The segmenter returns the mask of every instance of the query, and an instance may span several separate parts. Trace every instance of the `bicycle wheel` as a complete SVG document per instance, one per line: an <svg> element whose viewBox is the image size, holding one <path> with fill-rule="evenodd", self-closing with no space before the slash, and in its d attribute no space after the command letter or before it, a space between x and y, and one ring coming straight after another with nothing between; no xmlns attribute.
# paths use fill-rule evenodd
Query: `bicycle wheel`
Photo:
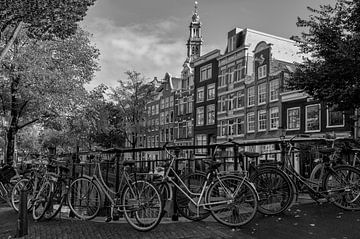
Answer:
<svg viewBox="0 0 360 239"><path fill-rule="evenodd" d="M236 176L229 175L227 176L222 176L211 185L207 191L206 198L207 207L209 208L212 215L217 221L225 225L235 227L244 225L250 222L254 217L256 213L258 204L256 189L244 178Z"/></svg>
<svg viewBox="0 0 360 239"><path fill-rule="evenodd" d="M41 220L45 213L49 205L50 201L49 201L52 191L52 186L50 182L46 181L41 185L41 186L39 191L35 197L32 210L33 219L36 221L37 221Z"/></svg>
<svg viewBox="0 0 360 239"><path fill-rule="evenodd" d="M70 185L68 193L68 204L70 209L74 214L77 217L83 220L88 220L92 219L96 216L100 209L101 201L101 196L100 191L97 185L92 181L88 178L83 177L79 177L73 181Z"/></svg>
<svg viewBox="0 0 360 239"><path fill-rule="evenodd" d="M162 198L159 192L155 186L151 183L146 181L136 181L131 184L131 186L127 185L124 189L122 196L122 203L125 217L129 224L134 228L139 231L148 231L154 228L158 225L161 220L162 216Z"/></svg>
<svg viewBox="0 0 360 239"><path fill-rule="evenodd" d="M22 178L24 179L21 179L16 183L11 192L11 196L10 201L12 208L17 212L19 211L20 199L20 194L21 190L25 190L27 194L27 200L28 198L27 206L27 210L30 211L32 207L32 203L31 203L33 196L34 186L32 180L26 178Z"/></svg>
<svg viewBox="0 0 360 239"><path fill-rule="evenodd" d="M178 212L184 217L190 220L197 221L203 220L208 217L211 213L207 210L201 207L201 208L197 207L188 197L189 196L196 202L198 202L200 195L201 191L206 180L205 174L199 173L193 173L185 176L182 179L185 185L179 184L182 190L186 192L188 188L190 192L186 195L178 189L176 189L176 194L175 201ZM200 203L204 203L204 200Z"/></svg>
<svg viewBox="0 0 360 239"><path fill-rule="evenodd" d="M262 167L253 175L250 181L253 182L259 195L259 202L258 211L263 214L268 215L275 215L280 213L287 209L292 203L294 196L294 191L293 186L288 176L279 169L275 167Z"/></svg>
<svg viewBox="0 0 360 239"><path fill-rule="evenodd" d="M351 166L336 166L333 171L328 171L325 177L323 186L325 190L329 192L330 199L334 204L340 208L347 210L360 210L360 170Z"/></svg>
<svg viewBox="0 0 360 239"><path fill-rule="evenodd" d="M44 215L44 219L49 220L55 217L61 210L63 204L65 200L65 197L64 190L66 190L66 182L62 180L60 180L54 184L54 189L52 193L51 193L49 206Z"/></svg>
<svg viewBox="0 0 360 239"><path fill-rule="evenodd" d="M171 187L168 183L164 182L160 182L160 183L155 182L154 184L157 188L161 196L162 200L162 203L163 209L164 211L168 203L168 201L172 200L172 191Z"/></svg>

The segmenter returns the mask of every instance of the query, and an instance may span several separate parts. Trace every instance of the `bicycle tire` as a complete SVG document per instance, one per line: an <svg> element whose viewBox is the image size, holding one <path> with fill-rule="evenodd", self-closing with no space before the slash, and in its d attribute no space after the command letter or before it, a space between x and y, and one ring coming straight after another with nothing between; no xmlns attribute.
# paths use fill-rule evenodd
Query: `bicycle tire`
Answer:
<svg viewBox="0 0 360 239"><path fill-rule="evenodd" d="M197 208L195 204L185 195L178 189L175 189L175 200L177 211L184 217L190 220L195 221L200 221L206 218L212 214L209 211L203 208ZM198 201L198 197L199 197L203 186L206 180L205 174L197 172L183 176L185 177L181 178L187 187L194 195L190 195L195 202ZM178 185L185 191L187 191L183 185ZM205 197L204 200L205 203Z"/></svg>
<svg viewBox="0 0 360 239"><path fill-rule="evenodd" d="M11 196L10 201L12 207L17 213L19 210L20 196L20 192L25 186L26 188L25 189L27 193L27 197L28 201L27 206L27 210L29 213L32 208L32 203L31 203L33 196L34 186L31 179L25 178L21 179L14 185L14 186L11 192Z"/></svg>
<svg viewBox="0 0 360 239"><path fill-rule="evenodd" d="M258 201L257 193L255 187L249 183L246 179L238 176L231 175L227 175L221 177L211 184L207 191L206 198L207 207L208 207L213 217L219 222L227 226L236 227L242 226L250 222L254 217L257 211Z"/></svg>
<svg viewBox="0 0 360 239"><path fill-rule="evenodd" d="M351 210L356 211L360 210L360 200L359 196L360 192L360 170L355 167L344 165L333 167L334 171L328 171L325 177L324 182L323 188L330 193L330 197L333 204L340 208L347 210Z"/></svg>
<svg viewBox="0 0 360 239"><path fill-rule="evenodd" d="M294 190L293 185L291 180L284 172L279 169L275 167L269 166L271 167L260 167L250 179L254 184L259 196L259 200L258 211L263 214L268 215L275 215L281 213L287 209L291 206L294 198Z"/></svg>
<svg viewBox="0 0 360 239"><path fill-rule="evenodd" d="M43 217L50 203L49 199L50 199L52 187L50 182L49 181L45 181L41 186L39 191L35 197L33 204L32 211L32 215L34 220L36 221L40 221Z"/></svg>
<svg viewBox="0 0 360 239"><path fill-rule="evenodd" d="M63 192L65 186L66 188L66 182L62 181L64 180L60 180L54 184L54 189L51 194L50 199L50 203L48 208L45 213L43 217L46 220L50 220L58 215L58 214L61 210L63 204L65 200L66 195Z"/></svg>
<svg viewBox="0 0 360 239"><path fill-rule="evenodd" d="M157 188L151 183L147 181L140 180L132 183L131 186L127 185L125 187L122 194L122 201L124 216L128 223L136 230L144 232L149 231L156 227L160 222L162 218L163 214L162 198Z"/></svg>
<svg viewBox="0 0 360 239"><path fill-rule="evenodd" d="M70 209L74 214L78 218L84 220L90 220L94 218L98 213L100 209L101 201L101 196L99 187L90 179L86 177L79 177L70 184L68 194L67 201Z"/></svg>

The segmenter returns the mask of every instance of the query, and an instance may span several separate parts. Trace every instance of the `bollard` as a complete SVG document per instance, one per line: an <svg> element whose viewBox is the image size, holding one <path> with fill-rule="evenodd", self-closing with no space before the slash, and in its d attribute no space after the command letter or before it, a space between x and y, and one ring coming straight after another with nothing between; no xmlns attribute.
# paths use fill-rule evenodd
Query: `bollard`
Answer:
<svg viewBox="0 0 360 239"><path fill-rule="evenodd" d="M17 224L17 237L21 237L27 235L28 233L28 224L27 205L27 192L25 189L21 189L20 192L20 199L19 212Z"/></svg>

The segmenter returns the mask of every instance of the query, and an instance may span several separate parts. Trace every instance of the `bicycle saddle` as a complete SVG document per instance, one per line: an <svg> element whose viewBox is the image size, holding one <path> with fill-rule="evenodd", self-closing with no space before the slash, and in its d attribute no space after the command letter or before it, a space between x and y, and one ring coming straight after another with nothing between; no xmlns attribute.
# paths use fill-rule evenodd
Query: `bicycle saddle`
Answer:
<svg viewBox="0 0 360 239"><path fill-rule="evenodd" d="M126 161L123 161L123 166L134 166L135 165L135 161L128 160L124 160Z"/></svg>
<svg viewBox="0 0 360 239"><path fill-rule="evenodd" d="M222 162L219 162L211 160L207 159L209 160L203 160L204 163L209 165L209 169L216 169L221 166Z"/></svg>
<svg viewBox="0 0 360 239"><path fill-rule="evenodd" d="M335 152L336 150L333 148L321 148L317 151L320 151L318 152L326 155L329 155Z"/></svg>
<svg viewBox="0 0 360 239"><path fill-rule="evenodd" d="M252 152L245 151L244 150L243 155L250 158L256 158L260 156L260 153Z"/></svg>

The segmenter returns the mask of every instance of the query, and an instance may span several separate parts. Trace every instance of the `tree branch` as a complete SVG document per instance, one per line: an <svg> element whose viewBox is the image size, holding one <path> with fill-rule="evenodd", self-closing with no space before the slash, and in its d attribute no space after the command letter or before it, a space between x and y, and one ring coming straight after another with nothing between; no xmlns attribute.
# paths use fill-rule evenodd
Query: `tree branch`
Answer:
<svg viewBox="0 0 360 239"><path fill-rule="evenodd" d="M39 118L32 120L22 125L17 127L18 131L19 130L27 126L36 122L40 120L40 118Z"/></svg>
<svg viewBox="0 0 360 239"><path fill-rule="evenodd" d="M0 63L2 62L5 56L13 44L19 33L23 25L23 23L24 22L20 21L15 30L14 31L14 32L9 42L7 42L6 46L5 46L0 55Z"/></svg>

